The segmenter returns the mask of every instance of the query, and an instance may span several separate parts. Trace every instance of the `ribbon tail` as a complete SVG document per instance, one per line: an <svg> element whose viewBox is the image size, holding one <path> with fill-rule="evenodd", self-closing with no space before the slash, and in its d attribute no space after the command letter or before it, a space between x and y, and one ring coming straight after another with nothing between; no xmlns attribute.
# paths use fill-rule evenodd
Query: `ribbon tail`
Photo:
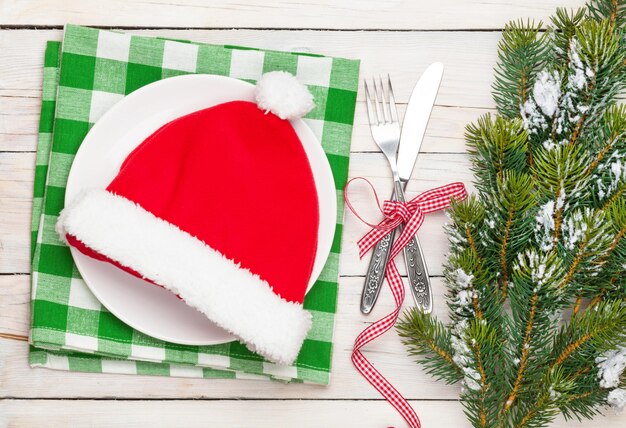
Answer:
<svg viewBox="0 0 626 428"><path fill-rule="evenodd" d="M461 200L467 197L463 183L454 183L422 193L408 202L386 201L383 213L387 218L358 241L359 253L361 258L374 246L397 226L406 221L406 225L396 241L391 248L391 253L385 269L386 278L395 301L395 309L384 317L370 325L356 337L352 355L352 362L358 371L402 416L407 422L411 428L421 428L420 421L415 411L402 394L369 362L360 349L389 330L395 325L405 297L405 287L394 260L399 253L417 232L423 223L425 213L441 210L449 207L452 199ZM348 207L354 211L347 199Z"/></svg>

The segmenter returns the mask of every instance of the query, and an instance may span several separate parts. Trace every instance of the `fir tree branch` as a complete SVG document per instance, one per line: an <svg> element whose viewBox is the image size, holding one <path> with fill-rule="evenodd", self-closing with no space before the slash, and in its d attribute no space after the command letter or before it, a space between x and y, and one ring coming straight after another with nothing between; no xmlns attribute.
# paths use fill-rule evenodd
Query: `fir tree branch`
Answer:
<svg viewBox="0 0 626 428"><path fill-rule="evenodd" d="M501 274L502 276L501 288L502 298L506 299L508 291L509 279L509 272L507 256L507 248L513 222L514 211L510 207L508 214L505 226L504 233L502 240L501 248L499 254Z"/></svg>
<svg viewBox="0 0 626 428"><path fill-rule="evenodd" d="M520 360L516 377L510 393L507 398L503 408L503 414L507 413L517 398L520 390L526 368L534 325L535 318L538 300L538 295L534 294L531 298L530 302L529 315L526 326L525 333L520 352Z"/></svg>
<svg viewBox="0 0 626 428"><path fill-rule="evenodd" d="M574 373L567 376L573 387L566 396L566 400L558 405L567 416L571 412L578 416L591 417L596 414L598 403L605 399L606 392L602 391L597 381L597 373L595 369L596 356L602 355L624 341L626 337L626 307L622 302L615 300L599 303L593 312L588 310L572 318L568 324L564 326L555 338L552 354L554 359L546 372L545 380L556 370L561 370L565 369L565 373Z"/></svg>
<svg viewBox="0 0 626 428"><path fill-rule="evenodd" d="M522 428L527 427L530 422L538 414L540 410L544 408L549 399L549 393L543 393L537 403L530 409L526 412L519 423L515 425L515 428Z"/></svg>
<svg viewBox="0 0 626 428"><path fill-rule="evenodd" d="M427 314L421 313L417 308L413 307L404 312L396 326L399 335L402 339L402 343L408 348L409 356L423 356L427 357L417 361L424 366L427 372L436 378L442 379L449 383L455 383L463 378L463 372L454 361L453 352L450 341L450 335L444 325Z"/></svg>
<svg viewBox="0 0 626 428"><path fill-rule="evenodd" d="M499 331L485 321L474 319L470 321L463 321L455 326L455 333L462 342L457 343L457 353L455 357L463 361L465 374L464 384L465 388L461 396L462 403L465 408L465 412L474 426L483 428L494 427L497 422L497 410L493 405L499 399L499 362L503 357L503 343L498 339Z"/></svg>
<svg viewBox="0 0 626 428"><path fill-rule="evenodd" d="M622 199L615 201L610 207L610 209L605 208L601 208L602 211L606 211L609 219L614 225L615 235L608 248L596 263L600 266L607 264L609 268L604 270L609 271L608 284L600 288L598 292L592 299L588 306L588 309L594 308L597 303L603 298L609 289L613 289L615 284L624 274L624 263L621 261L626 253L619 246L625 242L626 232L626 201ZM611 267L611 259L615 259L613 265L617 265L617 270Z"/></svg>
<svg viewBox="0 0 626 428"><path fill-rule="evenodd" d="M612 9L610 13L610 18L611 26L614 27L616 23L618 14L618 1L616 0L611 0Z"/></svg>
<svg viewBox="0 0 626 428"><path fill-rule="evenodd" d="M465 230L469 245L472 250L477 257L480 257L477 246L476 247L476 242L472 232L468 224L465 224Z"/></svg>
<svg viewBox="0 0 626 428"><path fill-rule="evenodd" d="M444 268L450 321L448 328L433 318L417 314L401 321L398 328L411 355L421 356L426 371L449 382L463 381L461 400L469 420L474 427L537 428L548 425L560 411L565 417L591 418L609 403L609 391L597 381L601 370L595 359L617 354L613 351L626 341L626 107L616 105L620 92L626 89L626 0L591 0L585 9L571 12L559 9L545 34L534 23L518 21L507 26L500 43L493 92L498 111L497 116L484 116L465 130L478 195L450 209L452 223L445 228L450 240L450 255ZM573 314L566 324L559 328L559 321L573 304ZM626 375L622 375L619 387L626 388Z"/></svg>
<svg viewBox="0 0 626 428"><path fill-rule="evenodd" d="M600 258L596 264L603 265L607 260L613 253L615 251L619 244L626 234L626 224L624 224L620 230L619 229L617 233L613 239L608 249Z"/></svg>
<svg viewBox="0 0 626 428"><path fill-rule="evenodd" d="M601 208L602 211L606 210L615 202L626 193L626 182L623 182L618 188L615 192L604 204Z"/></svg>
<svg viewBox="0 0 626 428"><path fill-rule="evenodd" d="M606 142L601 150L593 160L589 166L586 172L587 176L596 169L598 165L604 158L607 154L613 147L618 140L620 136L615 132L609 139L607 143Z"/></svg>
<svg viewBox="0 0 626 428"><path fill-rule="evenodd" d="M568 67L570 63L570 58L568 55L568 51L576 30L585 18L586 14L583 8L571 12L567 9L561 8L557 8L555 15L551 20L554 30L552 34L554 39L554 45L555 57L559 60L563 60Z"/></svg>
<svg viewBox="0 0 626 428"><path fill-rule="evenodd" d="M496 77L493 87L493 94L499 113L508 118L515 118L519 113L519 108L527 99L534 79L539 70L543 67L546 61L545 54L547 37L545 33L541 33L542 22L537 23L519 21L507 24L503 32L503 36L498 46L498 64L495 71Z"/></svg>
<svg viewBox="0 0 626 428"><path fill-rule="evenodd" d="M557 246L556 245L560 237L561 229L563 218L563 206L558 206L558 203L553 216L554 225L553 236L553 246ZM558 185L555 196L555 200L558 201L565 196L561 194L565 191L560 185Z"/></svg>
<svg viewBox="0 0 626 428"><path fill-rule="evenodd" d="M580 400L581 399L588 397L593 394L593 391L588 391L586 392L574 395L568 398L568 401Z"/></svg>
<svg viewBox="0 0 626 428"><path fill-rule="evenodd" d="M554 362L552 366L556 366L561 364L575 351L588 341L593 338L593 333L585 333L579 338L575 341L567 346L557 358Z"/></svg>
<svg viewBox="0 0 626 428"><path fill-rule="evenodd" d="M587 310L591 310L592 309L601 301L603 297L606 292L606 289L604 288L600 290L600 291L589 303L587 307Z"/></svg>
<svg viewBox="0 0 626 428"><path fill-rule="evenodd" d="M589 241L589 235L587 234L584 238L579 244L577 253L568 270L564 279L559 285L560 289L566 287L571 281L579 265L587 253L586 254L585 249Z"/></svg>
<svg viewBox="0 0 626 428"><path fill-rule="evenodd" d="M483 428L487 426L487 413L485 401L486 391L488 387L487 378L481 353L478 344L473 344L471 346L476 362L477 369L480 375L480 387L479 410L479 426Z"/></svg>
<svg viewBox="0 0 626 428"><path fill-rule="evenodd" d="M588 113L587 112L580 114L580 119L576 122L575 126L569 141L569 145L574 145L577 141L583 128L583 126L588 117ZM591 99L593 89L595 88L596 79L595 74L591 81L587 84L586 89L587 94L585 97L583 102L585 105L589 103Z"/></svg>
<svg viewBox="0 0 626 428"><path fill-rule="evenodd" d="M623 26L626 20L626 2L623 0L595 0L587 4L587 8L591 16L597 20L608 19L614 29Z"/></svg>
<svg viewBox="0 0 626 428"><path fill-rule="evenodd" d="M580 310L582 303L583 300L582 296L577 296L577 298L576 298L572 312L572 315L577 315Z"/></svg>

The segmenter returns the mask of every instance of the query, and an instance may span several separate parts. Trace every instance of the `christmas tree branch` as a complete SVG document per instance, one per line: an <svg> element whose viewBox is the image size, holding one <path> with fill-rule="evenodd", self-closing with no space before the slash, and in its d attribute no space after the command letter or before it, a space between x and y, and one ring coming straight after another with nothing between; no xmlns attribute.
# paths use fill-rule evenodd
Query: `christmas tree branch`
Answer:
<svg viewBox="0 0 626 428"><path fill-rule="evenodd" d="M528 426L528 425L546 405L549 399L549 393L542 393L540 398L534 406L525 413L520 422L515 425L515 428L523 428Z"/></svg>
<svg viewBox="0 0 626 428"><path fill-rule="evenodd" d="M549 365L544 380L544 384L549 383L549 379L555 371L561 370L565 367L568 360L574 360L567 365L567 371L576 371L569 377L574 386L579 378L590 371L588 364L593 364L595 360L588 355L601 354L613 348L626 337L626 306L619 301L600 303L595 311L585 311L582 315L574 316L568 324L564 326L554 339L553 360ZM571 401L591 396L597 387L593 386L592 391L583 391L579 393L569 394L567 399L563 406L572 406ZM538 410L542 407L541 398L531 407Z"/></svg>
<svg viewBox="0 0 626 428"><path fill-rule="evenodd" d="M525 23L521 21L507 24L503 37L498 46L498 65L496 69L496 79L493 86L495 98L499 113L510 118L517 116L519 110L519 106L525 102L532 86L532 82L537 73L545 63L546 35L541 33L542 22L536 24L529 22Z"/></svg>
<svg viewBox="0 0 626 428"><path fill-rule="evenodd" d="M480 376L480 387L479 410L479 419L480 427L487 427L487 412L485 402L486 391L488 387L487 380L487 375L486 375L481 353L478 345L473 343L472 348L476 361L476 365Z"/></svg>
<svg viewBox="0 0 626 428"><path fill-rule="evenodd" d="M609 208L612 204L622 197L626 192L626 182L621 184L615 192L605 203L601 208L601 210L605 210Z"/></svg>
<svg viewBox="0 0 626 428"><path fill-rule="evenodd" d="M575 300L574 305L572 311L572 315L577 315L580 310L582 306L583 301L583 297L581 296L577 296Z"/></svg>
<svg viewBox="0 0 626 428"><path fill-rule="evenodd" d="M626 406L626 147L626 106L615 106L626 87L626 0L591 0L586 8L570 12L559 8L545 33L531 21L508 23L500 41L493 93L499 114L484 116L466 128L465 134L478 194L450 208L451 225L446 226L451 252L444 268L450 322L449 326L418 312L405 314L397 328L412 355L416 355L426 371L449 382L462 381L461 402L473 427L545 427L561 412L565 417L592 418L605 406ZM559 324L570 307L573 313L567 323Z"/></svg>
<svg viewBox="0 0 626 428"><path fill-rule="evenodd" d="M409 308L402 316L397 325L398 334L402 339L402 343L408 347L410 356L425 356L429 358L417 360L424 365L428 373L449 383L455 383L462 379L463 373L459 366L454 362L453 351L451 346L449 333L443 324L427 315L422 313L416 308Z"/></svg>
<svg viewBox="0 0 626 428"><path fill-rule="evenodd" d="M516 377L512 389L505 402L503 408L503 414L507 413L517 398L520 390L527 364L531 342L537 308L538 296L539 295L535 294L531 297L529 308L529 313L528 320L526 324L524 339L521 346L520 355L520 359Z"/></svg>
<svg viewBox="0 0 626 428"><path fill-rule="evenodd" d="M500 272L502 276L501 285L502 298L506 299L508 291L509 279L509 272L507 256L507 251L508 243L513 223L513 218L515 213L512 208L509 208L504 231L500 252L499 251Z"/></svg>
<svg viewBox="0 0 626 428"><path fill-rule="evenodd" d="M604 158L617 142L620 136L615 132L608 140L604 145L602 149L593 160L586 171L586 175L592 174L591 172L595 171L598 165Z"/></svg>

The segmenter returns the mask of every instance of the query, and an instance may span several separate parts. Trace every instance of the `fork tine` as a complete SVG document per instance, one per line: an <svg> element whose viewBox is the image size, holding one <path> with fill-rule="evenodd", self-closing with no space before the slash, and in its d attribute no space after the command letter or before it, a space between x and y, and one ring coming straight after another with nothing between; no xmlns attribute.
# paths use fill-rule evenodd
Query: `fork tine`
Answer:
<svg viewBox="0 0 626 428"><path fill-rule="evenodd" d="M364 84L366 103L366 107L368 115L368 118L370 125L376 125L378 124L378 120L376 115L376 111L373 105L372 104L372 100L371 96L366 80L364 80Z"/></svg>
<svg viewBox="0 0 626 428"><path fill-rule="evenodd" d="M374 89L374 95L375 109L378 121L378 125L381 125L385 123L385 118L382 110L381 109L380 92L380 88L379 88L375 78L372 78L373 85Z"/></svg>
<svg viewBox="0 0 626 428"><path fill-rule="evenodd" d="M387 109L387 102L385 99L385 87L382 80L378 75L378 82L375 77L373 79L376 86L376 99L378 102L379 107L380 105L380 110L376 110L379 112L378 120L379 119L381 123L388 123L389 119Z"/></svg>
<svg viewBox="0 0 626 428"><path fill-rule="evenodd" d="M383 115L384 122L387 123L391 123L391 118L390 116L389 107L387 99L387 95L383 81L381 76L379 74L379 80L378 78L380 89L381 103L381 107Z"/></svg>
<svg viewBox="0 0 626 428"><path fill-rule="evenodd" d="M389 74L387 75L388 85L389 102L391 118L392 122L397 122L399 121L398 117L397 106L396 108L395 97L393 91L390 76Z"/></svg>

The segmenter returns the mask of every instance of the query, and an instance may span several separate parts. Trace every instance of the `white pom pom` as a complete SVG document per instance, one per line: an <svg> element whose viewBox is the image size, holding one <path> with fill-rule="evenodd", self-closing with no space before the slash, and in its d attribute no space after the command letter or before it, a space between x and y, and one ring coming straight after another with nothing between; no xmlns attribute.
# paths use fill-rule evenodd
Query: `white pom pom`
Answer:
<svg viewBox="0 0 626 428"><path fill-rule="evenodd" d="M315 105L313 97L306 87L301 83L290 73L282 71L275 71L264 74L258 81L256 86L255 97L258 107L266 112L270 111L282 119L289 119L298 118L303 116L312 110Z"/></svg>

